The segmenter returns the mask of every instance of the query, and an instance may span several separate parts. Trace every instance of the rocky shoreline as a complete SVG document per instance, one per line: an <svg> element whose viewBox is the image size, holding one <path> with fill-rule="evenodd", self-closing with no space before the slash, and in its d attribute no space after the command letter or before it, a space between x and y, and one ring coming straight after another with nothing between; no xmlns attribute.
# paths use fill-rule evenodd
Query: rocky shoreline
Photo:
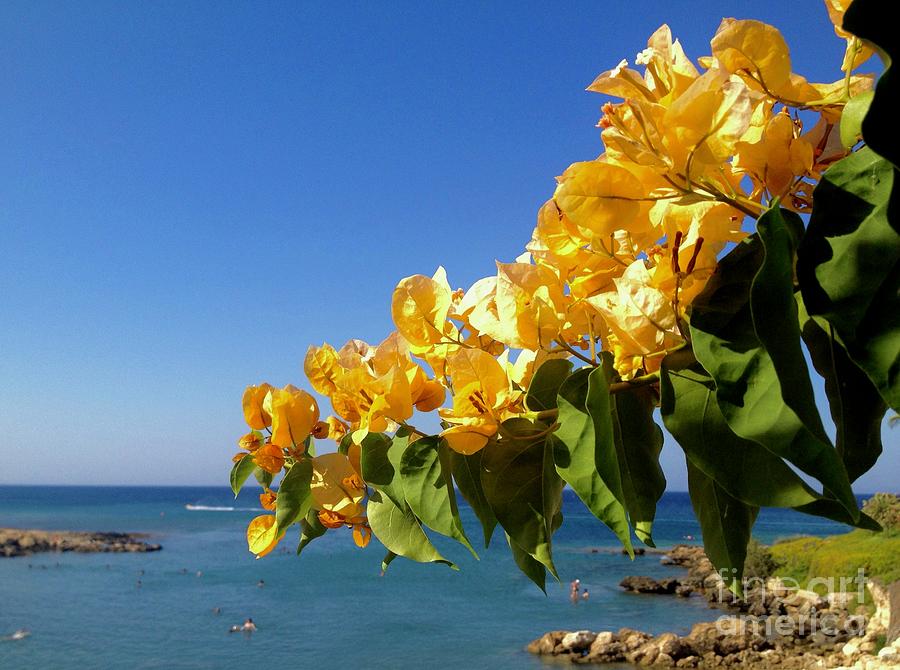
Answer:
<svg viewBox="0 0 900 670"><path fill-rule="evenodd" d="M619 586L634 593L705 597L712 607L728 610L718 621L696 624L686 637L667 632L657 636L626 628L616 631L552 631L531 642L526 649L532 653L583 664L628 663L640 666L691 668L735 667L764 669L853 668L860 670L877 670L900 667L900 640L895 640L897 623L890 620L900 615L896 601L900 598L900 582L889 589L872 582L867 583L876 611L856 605L851 594L833 593L824 598L814 592L789 587L776 578L747 587L743 599L738 599L728 590L700 547L680 545L663 555L662 563L687 569L687 576L659 580L638 576L625 578Z"/></svg>
<svg viewBox="0 0 900 670"><path fill-rule="evenodd" d="M110 553L111 552L148 552L159 551L162 547L158 544L144 542L148 535L136 533L57 531L52 531L0 528L0 557L11 557L26 556L44 552Z"/></svg>

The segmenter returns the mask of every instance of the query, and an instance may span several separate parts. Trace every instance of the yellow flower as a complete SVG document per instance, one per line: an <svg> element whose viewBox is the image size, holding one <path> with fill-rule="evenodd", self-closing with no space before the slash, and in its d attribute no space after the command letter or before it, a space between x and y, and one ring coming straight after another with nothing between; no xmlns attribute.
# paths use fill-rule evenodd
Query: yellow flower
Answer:
<svg viewBox="0 0 900 670"><path fill-rule="evenodd" d="M277 545L284 535L284 530L278 531L274 515L262 515L254 518L247 527L247 534L248 548L257 558L261 558L270 553Z"/></svg>
<svg viewBox="0 0 900 670"><path fill-rule="evenodd" d="M652 278L643 260L637 260L628 267L623 276L615 280L616 292L603 293L585 300L598 309L622 348L621 358L632 356L643 356L664 351L681 342L676 323L675 314L670 297L652 285Z"/></svg>
<svg viewBox="0 0 900 670"><path fill-rule="evenodd" d="M280 447L288 448L300 445L305 441L319 418L319 410L315 399L307 392L288 384L282 389L272 389L267 396L264 404L266 409L272 415L272 429L271 442Z"/></svg>
<svg viewBox="0 0 900 670"><path fill-rule="evenodd" d="M276 493L267 488L263 491L265 492L259 495L260 504L263 509L271 511L275 510L277 497Z"/></svg>
<svg viewBox="0 0 900 670"><path fill-rule="evenodd" d="M272 443L267 443L254 453L254 460L257 466L269 473L274 474L278 474L283 467L285 462L284 455L282 448Z"/></svg>
<svg viewBox="0 0 900 670"><path fill-rule="evenodd" d="M336 387L334 379L337 373L337 352L325 342L321 347L309 346L304 361L304 372L315 391L325 396L329 396L335 391Z"/></svg>
<svg viewBox="0 0 900 670"><path fill-rule="evenodd" d="M364 511L363 501L366 494L366 488L348 457L340 453L331 453L312 458L313 471L311 489L315 509L336 514L344 518L350 518L362 515Z"/></svg>
<svg viewBox="0 0 900 670"><path fill-rule="evenodd" d="M866 61L874 51L842 28L844 15L854 0L825 0L826 9L833 24L837 36L847 40L847 44L841 70L845 72L851 71Z"/></svg>
<svg viewBox="0 0 900 670"><path fill-rule="evenodd" d="M356 545L361 548L365 548L370 542L372 535L371 529L367 523L356 523L352 525L353 531L353 538Z"/></svg>
<svg viewBox="0 0 900 670"><path fill-rule="evenodd" d="M512 348L529 349L535 350L550 347L557 336L565 320L565 299L560 278L546 267L527 263L497 263L498 271L495 299L499 327L492 332L485 331L488 335Z"/></svg>
<svg viewBox="0 0 900 670"><path fill-rule="evenodd" d="M799 136L800 128L786 111L773 116L767 123L759 140L755 142L738 142L735 148L736 155L734 163L735 169L750 175L755 184L765 188L772 197L784 197L789 193L797 178L808 175L812 169L814 161L814 147L804 138ZM788 199L784 204L790 204Z"/></svg>
<svg viewBox="0 0 900 670"><path fill-rule="evenodd" d="M732 18L724 18L711 42L712 55L723 69L730 73L742 75L753 88L774 96L790 86L791 70L791 61L787 45L781 33L773 26L754 20L736 20Z"/></svg>
<svg viewBox="0 0 900 670"><path fill-rule="evenodd" d="M587 235L607 238L618 230L643 231L649 227L649 222L644 214L649 207L646 203L647 189L628 169L602 160L573 163L558 179L554 200L571 222Z"/></svg>
<svg viewBox="0 0 900 670"><path fill-rule="evenodd" d="M252 432L242 436L238 443L239 447L248 451L253 452L260 448L265 442L263 435L257 432Z"/></svg>
<svg viewBox="0 0 900 670"><path fill-rule="evenodd" d="M270 384L264 383L258 386L248 386L245 391L242 398L242 403L245 420L252 430L262 430L271 425L271 417L268 412L264 409L263 404L268 393L272 388Z"/></svg>
<svg viewBox="0 0 900 670"><path fill-rule="evenodd" d="M454 389L453 408L439 411L441 418L452 425L440 433L452 450L465 454L475 453L486 445L490 437L497 433L501 421L506 417L507 411L518 398L510 389L510 383L502 366L492 355L478 349L462 349L448 358L447 362Z"/></svg>
<svg viewBox="0 0 900 670"><path fill-rule="evenodd" d="M439 267L432 279L421 275L414 275L401 280L393 293L391 309L393 320L398 330L411 345L428 346L443 340L444 326L452 301L452 291L447 281L444 269Z"/></svg>

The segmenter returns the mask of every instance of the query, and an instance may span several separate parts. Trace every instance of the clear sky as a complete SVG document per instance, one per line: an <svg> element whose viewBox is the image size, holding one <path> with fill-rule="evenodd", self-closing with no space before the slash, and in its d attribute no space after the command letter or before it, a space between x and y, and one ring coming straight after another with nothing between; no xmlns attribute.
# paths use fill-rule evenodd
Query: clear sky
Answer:
<svg viewBox="0 0 900 670"><path fill-rule="evenodd" d="M711 2L319 2L27 2L0 3L0 128L0 479L0 483L140 484L226 484L236 438L244 432L239 395L249 382L301 383L301 361L308 344L358 337L376 343L390 331L389 298L398 278L446 266L452 285L464 287L494 271L494 259L512 261L528 240L538 206L552 193L554 178L571 162L593 158L602 150L596 125L602 97L583 91L595 75L641 50L652 31L667 21L693 58L709 53L708 42L722 17L756 18L778 25L792 46L795 70L817 81L838 79L841 50L821 1ZM887 455L858 485L862 491L896 487L900 430L884 431ZM686 489L681 450L670 441L663 452L671 489Z"/></svg>

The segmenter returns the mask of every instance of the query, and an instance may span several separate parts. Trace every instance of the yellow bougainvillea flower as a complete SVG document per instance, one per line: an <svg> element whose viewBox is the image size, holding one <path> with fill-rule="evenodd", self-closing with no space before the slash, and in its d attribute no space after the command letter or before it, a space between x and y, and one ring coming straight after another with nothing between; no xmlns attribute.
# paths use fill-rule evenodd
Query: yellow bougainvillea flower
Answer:
<svg viewBox="0 0 900 670"><path fill-rule="evenodd" d="M724 18L711 42L712 55L723 69L730 73L743 76L751 87L774 96L791 85L791 61L788 47L782 35L775 27L756 20L738 20L731 18Z"/></svg>
<svg viewBox="0 0 900 670"><path fill-rule="evenodd" d="M337 353L332 346L325 343L321 347L309 346L304 361L304 373L315 391L325 396L331 396L336 388L335 380L337 363Z"/></svg>
<svg viewBox="0 0 900 670"><path fill-rule="evenodd" d="M347 523L346 519L341 515L333 512L322 510L317 513L318 521L325 527L331 529L336 529L345 526Z"/></svg>
<svg viewBox="0 0 900 670"><path fill-rule="evenodd" d="M264 401L272 386L266 383L256 386L248 386L245 391L242 398L242 403L245 420L252 430L262 430L271 425L271 416L263 407Z"/></svg>
<svg viewBox="0 0 900 670"><path fill-rule="evenodd" d="M800 136L800 128L786 111L775 115L768 122L759 141L751 143L747 142L738 142L735 148L736 155L734 163L735 169L749 175L755 183L767 190L771 197L783 197L787 195L798 178L808 175L813 168L815 148L804 138Z"/></svg>
<svg viewBox="0 0 900 670"><path fill-rule="evenodd" d="M247 529L247 535L248 547L251 552L255 554L257 558L262 558L268 554L274 549L285 534L283 529L279 532L274 515L262 515L254 518L250 523Z"/></svg>
<svg viewBox="0 0 900 670"><path fill-rule="evenodd" d="M412 345L427 346L440 342L443 338L445 322L452 303L452 291L447 281L444 269L439 267L432 279L422 275L415 275L402 279L397 286L392 297L391 311L393 320L400 334Z"/></svg>
<svg viewBox="0 0 900 670"><path fill-rule="evenodd" d="M454 387L453 408L438 411L443 420L452 425L441 433L452 450L468 455L476 452L486 445L490 437L497 433L500 422L508 415L507 411L520 398L510 392L510 382L501 364L491 354L475 349L462 349L447 358L449 373Z"/></svg>
<svg viewBox="0 0 900 670"><path fill-rule="evenodd" d="M675 314L670 297L652 285L652 278L643 260L637 260L628 267L622 277L615 280L616 291L600 294L585 300L598 309L622 348L622 356L645 356L669 349L682 341L677 329Z"/></svg>
<svg viewBox="0 0 900 670"><path fill-rule="evenodd" d="M372 532L367 523L353 523L352 528L353 538L356 545L361 548L367 547L372 537Z"/></svg>
<svg viewBox="0 0 900 670"><path fill-rule="evenodd" d="M239 447L248 451L253 452L260 448L264 444L265 440L262 434L257 432L252 432L242 436L238 442Z"/></svg>
<svg viewBox="0 0 900 670"><path fill-rule="evenodd" d="M284 466L285 461L284 456L283 449L275 444L267 443L255 452L253 456L257 466L266 471L274 475L279 473Z"/></svg>
<svg viewBox="0 0 900 670"><path fill-rule="evenodd" d="M272 418L272 428L271 443L280 447L289 448L302 444L310 434L319 417L319 409L314 397L306 391L297 388L292 385L288 385L281 389L273 389L268 393L264 405Z"/></svg>
<svg viewBox="0 0 900 670"><path fill-rule="evenodd" d="M554 200L571 222L588 235L607 238L617 230L645 230L650 222L640 215L648 193L641 181L625 168L602 160L573 163L558 179L558 185L554 194Z"/></svg>
<svg viewBox="0 0 900 670"><path fill-rule="evenodd" d="M755 108L763 99L762 95L753 91L738 77L719 69L715 69L707 72L693 82L686 92L673 102L664 115L662 125L665 130L665 145L675 170L693 183L706 170L716 171L733 153L734 147L748 128Z"/></svg>
<svg viewBox="0 0 900 670"><path fill-rule="evenodd" d="M240 461L245 457L251 455L246 452L238 452L233 455L232 460L233 463L236 463Z"/></svg>
<svg viewBox="0 0 900 670"><path fill-rule="evenodd" d="M560 278L546 267L527 263L497 263L498 270L495 299L499 328L488 335L512 348L537 350L550 347L558 335L565 320L565 299Z"/></svg>
<svg viewBox="0 0 900 670"><path fill-rule="evenodd" d="M865 62L873 53L872 49L843 29L843 22L844 14L854 0L825 0L825 5L837 35L847 41L847 45L841 68L843 72L851 71Z"/></svg>
<svg viewBox="0 0 900 670"><path fill-rule="evenodd" d="M366 495L366 487L347 455L339 453L331 453L312 458L313 472L310 486L315 508L320 511L336 514L345 519L364 515L363 501Z"/></svg>
<svg viewBox="0 0 900 670"><path fill-rule="evenodd" d="M259 495L260 504L263 509L271 511L275 510L277 498L277 494L266 487L263 493Z"/></svg>

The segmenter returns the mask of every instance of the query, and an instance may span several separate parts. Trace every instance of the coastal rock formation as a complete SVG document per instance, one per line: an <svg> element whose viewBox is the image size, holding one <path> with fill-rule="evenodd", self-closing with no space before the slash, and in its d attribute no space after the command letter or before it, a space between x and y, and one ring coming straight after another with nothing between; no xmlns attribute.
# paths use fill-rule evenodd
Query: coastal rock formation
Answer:
<svg viewBox="0 0 900 670"><path fill-rule="evenodd" d="M84 553L107 552L149 552L161 550L161 545L144 542L145 535L139 534L63 531L49 531L0 528L0 557L25 556L43 552L75 552Z"/></svg>
<svg viewBox="0 0 900 670"><path fill-rule="evenodd" d="M626 628L617 632L553 631L533 641L527 648L531 653L554 656L582 664L629 663L640 666L692 668L722 667L806 669L835 668L861 670L877 670L900 667L900 642L890 635L898 614L891 606L897 595L900 583L887 590L875 583L868 583L876 608L872 616L849 611L856 603L842 594L831 594L825 599L816 592L786 587L780 580L773 579L750 586L740 600L727 590L700 547L678 546L664 557L663 563L688 569L688 577L657 580L646 577L627 577L620 586L636 593L687 595L697 593L704 595L713 607L728 609L732 613L713 622L696 624L687 636L666 633L656 636Z"/></svg>

